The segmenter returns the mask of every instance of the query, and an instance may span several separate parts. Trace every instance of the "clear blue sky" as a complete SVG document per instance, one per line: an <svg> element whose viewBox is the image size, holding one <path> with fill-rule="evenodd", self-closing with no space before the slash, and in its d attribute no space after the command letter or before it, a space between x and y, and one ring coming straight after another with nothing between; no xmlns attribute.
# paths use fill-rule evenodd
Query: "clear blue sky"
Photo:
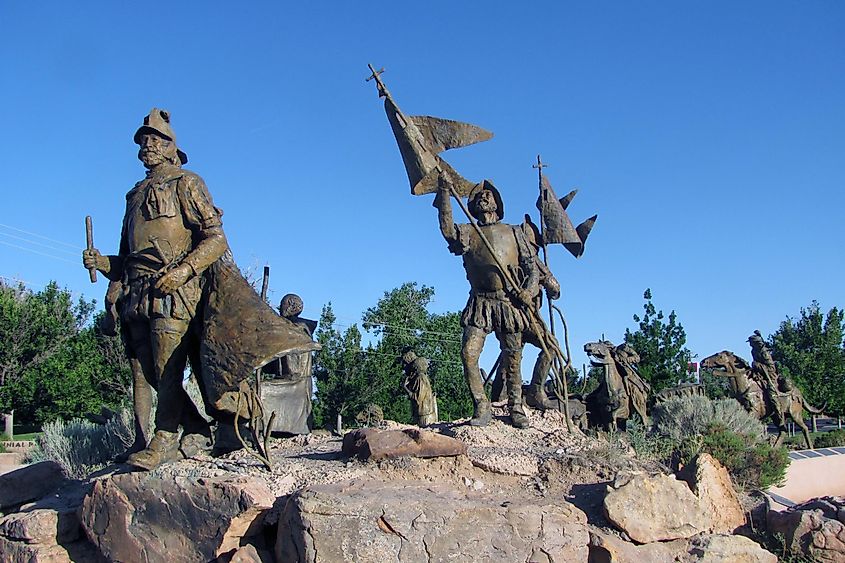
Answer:
<svg viewBox="0 0 845 563"><path fill-rule="evenodd" d="M224 212L225 231L241 266L271 264L273 301L290 291L300 293L312 318L331 300L341 323L354 323L384 292L410 279L436 287L435 311L461 310L469 290L459 258L449 254L437 228L431 196L411 197L401 160L373 84L364 82L368 62L387 68L384 79L404 111L472 122L495 132L494 140L443 155L468 179L491 178L502 191L511 223L535 211L536 173L531 167L538 152L551 165L546 172L559 195L580 188L569 212L576 223L596 212L600 215L583 257L575 261L561 246L551 249L551 267L561 281L573 350L603 334L617 343L642 308L644 288L651 287L657 307L676 310L687 332L689 348L701 357L727 347L748 358L747 336L758 327L765 335L816 298L824 309L845 306L842 215L845 208L845 5L841 2L297 2L142 2L28 2L7 0L0 5L2 136L0 140L0 276L22 279L37 289L52 280L101 303L105 282L92 286L79 262L85 214L93 215L96 246L105 253L116 252L125 194L143 174L131 136L152 106L170 109L180 145Z"/></svg>

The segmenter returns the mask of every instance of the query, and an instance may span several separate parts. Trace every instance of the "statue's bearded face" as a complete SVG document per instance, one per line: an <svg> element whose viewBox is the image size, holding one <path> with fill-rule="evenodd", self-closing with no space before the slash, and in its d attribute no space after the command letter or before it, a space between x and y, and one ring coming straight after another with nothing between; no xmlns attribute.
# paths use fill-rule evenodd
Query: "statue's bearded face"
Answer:
<svg viewBox="0 0 845 563"><path fill-rule="evenodd" d="M142 162L146 168L152 168L166 162L174 163L177 159L177 150L175 144L167 138L151 133L147 133L140 136L139 141L140 147L138 157Z"/></svg>
<svg viewBox="0 0 845 563"><path fill-rule="evenodd" d="M497 210L497 203L494 194L489 190L484 190L478 197L476 207L480 212L489 213L495 213Z"/></svg>

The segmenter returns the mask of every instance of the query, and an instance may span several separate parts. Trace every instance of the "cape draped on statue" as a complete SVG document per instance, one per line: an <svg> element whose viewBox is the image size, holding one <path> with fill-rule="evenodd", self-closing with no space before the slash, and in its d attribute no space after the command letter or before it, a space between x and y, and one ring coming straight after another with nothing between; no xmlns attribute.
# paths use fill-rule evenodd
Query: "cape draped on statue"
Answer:
<svg viewBox="0 0 845 563"><path fill-rule="evenodd" d="M302 329L287 319L278 315L270 306L265 303L250 284L245 280L231 260L224 257L213 264L208 270L205 290L200 345L201 378L207 406L224 414L235 415L240 386L243 381L248 381L254 387L254 371L276 358L293 353L302 353L320 350L320 345L312 340Z"/></svg>

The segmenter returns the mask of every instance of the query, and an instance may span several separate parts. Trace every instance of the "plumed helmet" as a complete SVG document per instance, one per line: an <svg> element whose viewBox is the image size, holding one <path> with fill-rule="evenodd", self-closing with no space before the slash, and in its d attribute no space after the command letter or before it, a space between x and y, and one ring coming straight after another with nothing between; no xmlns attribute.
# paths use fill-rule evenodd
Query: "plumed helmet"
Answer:
<svg viewBox="0 0 845 563"><path fill-rule="evenodd" d="M478 219L480 215L477 209L478 198L484 190L489 190L493 195L497 205L497 209L496 213L499 220L502 220L504 216L503 202L500 193L491 181L485 179L473 188L468 197L468 202L467 206L472 216Z"/></svg>
<svg viewBox="0 0 845 563"><path fill-rule="evenodd" d="M280 314L284 317L293 317L299 315L303 310L303 302L300 296L290 293L292 294L286 294L281 300L279 308Z"/></svg>
<svg viewBox="0 0 845 563"><path fill-rule="evenodd" d="M174 133L170 124L170 113L166 110L157 108L153 108L143 121L143 125L137 130L134 136L134 142L140 145L140 138L142 134L154 133L166 138L176 144L176 138ZM188 160L187 156L184 152L177 148L177 154L182 164L186 164Z"/></svg>

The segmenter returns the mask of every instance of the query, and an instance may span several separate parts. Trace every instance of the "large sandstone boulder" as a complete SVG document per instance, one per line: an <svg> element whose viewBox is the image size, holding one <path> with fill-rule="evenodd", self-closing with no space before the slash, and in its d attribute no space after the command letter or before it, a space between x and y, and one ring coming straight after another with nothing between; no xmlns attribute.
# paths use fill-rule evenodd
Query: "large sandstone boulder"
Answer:
<svg viewBox="0 0 845 563"><path fill-rule="evenodd" d="M262 532L264 515L272 506L275 498L264 483L247 477L229 477L196 479L152 472L124 474L97 481L80 509L80 519L84 530L91 541L97 545L107 559L115 561L136 561L139 553L144 552L146 563L167 562L209 561L238 547L243 539Z"/></svg>
<svg viewBox="0 0 845 563"><path fill-rule="evenodd" d="M727 471L717 460L707 453L702 453L678 476L621 473L609 489L604 505L606 515L611 522L635 541L641 543L688 538L699 533L732 533L738 528L745 524L745 515Z"/></svg>
<svg viewBox="0 0 845 563"><path fill-rule="evenodd" d="M710 528L711 518L687 484L670 475L637 473L633 474L620 474L609 489L604 501L604 510L607 519L637 543L646 543L687 538L706 531Z"/></svg>
<svg viewBox="0 0 845 563"><path fill-rule="evenodd" d="M39 562L62 563L74 561L97 561L101 559L95 547L84 538L80 538L80 524L74 511L43 508L37 508L30 510L9 514L0 519L0 561L11 563L34 563Z"/></svg>
<svg viewBox="0 0 845 563"><path fill-rule="evenodd" d="M44 496L59 487L67 481L65 473L59 464L53 461L43 461L0 475L0 509L4 509L38 499Z"/></svg>
<svg viewBox="0 0 845 563"><path fill-rule="evenodd" d="M497 496L428 482L355 480L337 484L312 486L292 496L280 521L275 553L278 561L307 563L347 561L362 563L437 561L524 561L549 563L553 561L588 561L588 534L585 514L563 499L502 502Z"/></svg>
<svg viewBox="0 0 845 563"><path fill-rule="evenodd" d="M456 439L429 431L412 428L401 430L380 430L372 428L364 428L349 432L344 436L342 450L346 456L356 456L360 459L376 461L406 456L426 458L466 454L467 448L464 443Z"/></svg>
<svg viewBox="0 0 845 563"><path fill-rule="evenodd" d="M723 562L740 563L776 563L778 558L747 537L728 535L700 535L692 538L638 545L625 541L619 537L595 528L590 530L590 563L644 563L648 562L707 563Z"/></svg>
<svg viewBox="0 0 845 563"><path fill-rule="evenodd" d="M714 533L732 533L738 528L744 525L746 520L744 511L735 492L730 476L726 468L717 460L707 453L700 453L686 469L684 477L688 482L703 509L710 517L708 531Z"/></svg>

